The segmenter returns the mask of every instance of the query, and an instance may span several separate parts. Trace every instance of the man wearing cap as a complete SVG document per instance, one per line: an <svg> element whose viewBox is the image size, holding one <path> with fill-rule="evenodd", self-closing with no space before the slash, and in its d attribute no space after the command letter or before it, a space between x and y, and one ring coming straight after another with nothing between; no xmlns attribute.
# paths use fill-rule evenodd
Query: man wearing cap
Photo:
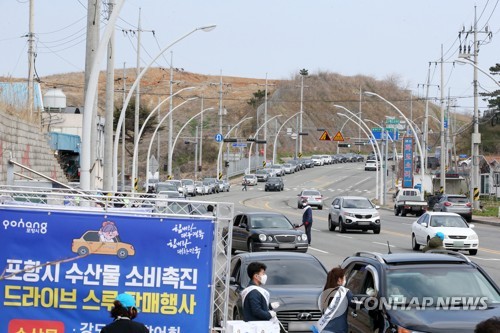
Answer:
<svg viewBox="0 0 500 333"><path fill-rule="evenodd" d="M111 316L115 320L106 326L99 332L104 333L149 333L149 331L145 325L141 323L133 321L132 320L137 317L138 311L136 306L134 297L131 294L123 293L118 295L113 304L113 307L110 312Z"/></svg>
<svg viewBox="0 0 500 333"><path fill-rule="evenodd" d="M305 232L307 236L308 240L308 244L311 245L311 233L312 225L313 221L312 208L308 203L308 202L307 198L303 198L302 201L303 210L302 223L299 227L304 226L305 228Z"/></svg>
<svg viewBox="0 0 500 333"><path fill-rule="evenodd" d="M423 248L423 252L426 252L430 250L444 250L443 241L445 237L443 233L441 232L437 232L435 236L430 239L427 245Z"/></svg>

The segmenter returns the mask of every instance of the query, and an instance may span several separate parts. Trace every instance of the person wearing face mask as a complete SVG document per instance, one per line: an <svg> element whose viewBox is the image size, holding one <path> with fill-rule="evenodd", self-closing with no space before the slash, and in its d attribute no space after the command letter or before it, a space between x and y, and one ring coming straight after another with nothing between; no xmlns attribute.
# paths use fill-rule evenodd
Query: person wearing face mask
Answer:
<svg viewBox="0 0 500 333"><path fill-rule="evenodd" d="M270 303L270 296L269 292L261 287L266 284L267 276L265 272L267 267L264 263L258 262L251 262L247 268L247 273L250 279L248 287L241 292L243 308L243 317L244 321L261 321L276 320L276 312L272 310L275 309L279 306L278 302Z"/></svg>
<svg viewBox="0 0 500 333"><path fill-rule="evenodd" d="M350 290L345 287L345 270L340 267L336 267L329 271L323 292L320 297L320 306L323 314L319 321L311 327L312 331L316 333L348 333L348 327L347 318L349 307L355 308L357 306L353 301L353 296Z"/></svg>

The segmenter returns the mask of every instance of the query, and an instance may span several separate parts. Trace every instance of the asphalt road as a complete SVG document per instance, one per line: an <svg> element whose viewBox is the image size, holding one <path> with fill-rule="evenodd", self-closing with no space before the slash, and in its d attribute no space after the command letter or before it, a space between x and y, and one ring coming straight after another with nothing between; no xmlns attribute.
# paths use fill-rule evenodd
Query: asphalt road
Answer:
<svg viewBox="0 0 500 333"><path fill-rule="evenodd" d="M380 208L381 218L381 233L376 235L372 232L350 231L344 234L329 231L327 225L328 209L334 197L341 195L357 195L371 198L375 198L375 172L364 171L364 163L347 163L311 168L284 177L285 190L281 192L264 192L264 183L260 183L256 186L249 186L247 191L241 191L241 185L233 185L230 192L214 195L214 200L235 203L235 212L244 211L271 211L283 213L294 223L301 223L302 210L297 208L297 195L302 189L311 188L320 190L324 197L324 205L323 210L313 209L314 220L311 246L308 251L320 259L327 269L337 266L348 256L358 251L371 251L383 253L387 253L390 245L391 252L411 252L411 223L417 219L413 216L403 217L396 217L391 210ZM484 268L496 282L500 285L500 245L498 238L500 227L481 224L475 224L475 230L479 237L480 244L478 255L468 257Z"/></svg>

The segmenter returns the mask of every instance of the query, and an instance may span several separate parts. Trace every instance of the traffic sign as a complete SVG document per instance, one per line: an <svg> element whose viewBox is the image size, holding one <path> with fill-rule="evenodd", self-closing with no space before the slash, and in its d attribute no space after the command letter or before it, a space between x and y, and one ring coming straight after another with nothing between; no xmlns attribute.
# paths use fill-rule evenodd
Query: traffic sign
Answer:
<svg viewBox="0 0 500 333"><path fill-rule="evenodd" d="M331 141L331 138L326 130L322 133L322 134L319 139L321 141Z"/></svg>
<svg viewBox="0 0 500 333"><path fill-rule="evenodd" d="M223 175L221 171L218 176L218 178L220 181L223 177Z"/></svg>
<svg viewBox="0 0 500 333"><path fill-rule="evenodd" d="M332 140L335 141L344 141L344 138L341 132L339 130L335 136L334 136Z"/></svg>
<svg viewBox="0 0 500 333"><path fill-rule="evenodd" d="M215 135L215 141L220 143L221 142L223 141L223 135L219 133Z"/></svg>
<svg viewBox="0 0 500 333"><path fill-rule="evenodd" d="M236 142L238 143L232 143L232 147L247 147L247 143L245 142L238 142L240 143Z"/></svg>
<svg viewBox="0 0 500 333"><path fill-rule="evenodd" d="M390 124L399 124L400 122L400 120L396 118L388 118L390 119L386 119L386 123L387 125Z"/></svg>
<svg viewBox="0 0 500 333"><path fill-rule="evenodd" d="M303 156L301 152L299 152L298 155L299 159L300 158Z"/></svg>

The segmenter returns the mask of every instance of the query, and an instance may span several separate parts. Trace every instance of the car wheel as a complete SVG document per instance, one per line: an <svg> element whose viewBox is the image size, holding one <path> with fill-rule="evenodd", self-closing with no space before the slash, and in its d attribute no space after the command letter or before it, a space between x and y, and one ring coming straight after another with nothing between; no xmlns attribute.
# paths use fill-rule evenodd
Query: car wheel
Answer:
<svg viewBox="0 0 500 333"><path fill-rule="evenodd" d="M380 234L381 229L379 228L381 227L373 229L374 234Z"/></svg>
<svg viewBox="0 0 500 333"><path fill-rule="evenodd" d="M302 209L302 207L300 203L298 203L297 206L298 209Z"/></svg>
<svg viewBox="0 0 500 333"><path fill-rule="evenodd" d="M128 251L126 249L122 248L120 248L117 252L117 254L118 258L123 259L125 259L128 255Z"/></svg>
<svg viewBox="0 0 500 333"><path fill-rule="evenodd" d="M89 254L89 248L85 247L86 246L82 246L80 247L79 247L77 252L79 256L84 256Z"/></svg>
<svg viewBox="0 0 500 333"><path fill-rule="evenodd" d="M396 205L394 208L394 215L397 216L398 216L400 212L399 213L399 209Z"/></svg>
<svg viewBox="0 0 500 333"><path fill-rule="evenodd" d="M267 190L269 189L265 188L265 192L269 191Z"/></svg>
<svg viewBox="0 0 500 333"><path fill-rule="evenodd" d="M472 222L472 216L466 216L465 218L467 222Z"/></svg>
<svg viewBox="0 0 500 333"><path fill-rule="evenodd" d="M255 250L254 241L252 240L250 240L248 244L248 252L251 252L249 253L255 252Z"/></svg>
<svg viewBox="0 0 500 333"><path fill-rule="evenodd" d="M401 216L404 217L407 215L406 209L403 208L401 211Z"/></svg>
<svg viewBox="0 0 500 333"><path fill-rule="evenodd" d="M317 207L319 208L317 209L322 210L323 208L323 206L321 205Z"/></svg>
<svg viewBox="0 0 500 333"><path fill-rule="evenodd" d="M328 225L329 231L334 231L336 227L333 223L333 222L330 215L329 214L328 221Z"/></svg>
<svg viewBox="0 0 500 333"><path fill-rule="evenodd" d="M416 238L414 234L412 234L412 248L414 251L418 251L420 248L420 244L417 243Z"/></svg>
<svg viewBox="0 0 500 333"><path fill-rule="evenodd" d="M478 251L479 250L475 249L473 250L469 250L469 254L472 255L476 255Z"/></svg>
<svg viewBox="0 0 500 333"><path fill-rule="evenodd" d="M339 218L339 232L341 233L345 233L346 231L345 227L343 223L342 219Z"/></svg>

